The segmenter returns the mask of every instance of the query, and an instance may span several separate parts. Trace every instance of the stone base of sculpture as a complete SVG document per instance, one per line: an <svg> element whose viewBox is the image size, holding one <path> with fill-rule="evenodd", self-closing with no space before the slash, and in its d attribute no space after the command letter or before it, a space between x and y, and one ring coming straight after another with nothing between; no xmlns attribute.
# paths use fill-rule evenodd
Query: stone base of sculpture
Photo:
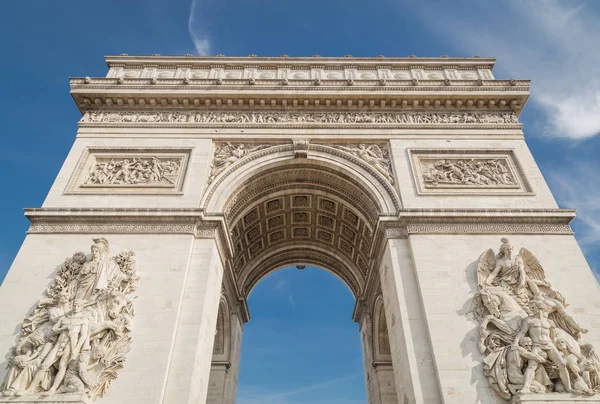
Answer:
<svg viewBox="0 0 600 404"><path fill-rule="evenodd" d="M56 394L48 396L49 395L40 395L16 397L0 397L0 403L3 404L8 403L31 404L35 403L54 404L70 403L75 404L87 404L92 401L87 394L79 394L75 393L73 394Z"/></svg>
<svg viewBox="0 0 600 404"><path fill-rule="evenodd" d="M594 403L600 403L600 396L584 396L565 393L554 393L550 394L534 394L518 395L514 396L511 402L513 404L542 404L559 403L563 404Z"/></svg>

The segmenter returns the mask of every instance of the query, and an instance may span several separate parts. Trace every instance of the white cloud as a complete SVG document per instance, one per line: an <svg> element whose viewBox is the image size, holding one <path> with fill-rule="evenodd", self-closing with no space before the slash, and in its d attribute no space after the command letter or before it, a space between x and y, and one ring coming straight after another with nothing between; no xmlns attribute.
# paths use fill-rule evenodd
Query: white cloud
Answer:
<svg viewBox="0 0 600 404"><path fill-rule="evenodd" d="M290 294L288 299L290 304L293 309L297 308L296 307L296 302L294 300L292 295Z"/></svg>
<svg viewBox="0 0 600 404"><path fill-rule="evenodd" d="M532 79L532 100L546 115L545 119L550 125L543 125L544 135L577 139L589 138L600 133L600 76L596 73L600 60L600 16L591 6L593 2L550 0L510 0L502 2L481 1L463 1L426 3L407 1L406 6L414 5L414 9L430 27L443 37L448 39L448 44L471 54L496 56L499 60L495 71L507 78Z"/></svg>
<svg viewBox="0 0 600 404"><path fill-rule="evenodd" d="M198 0L192 0L188 22L188 30L197 52L201 56L205 56L209 54L211 42L210 41L206 29L199 20L199 16L201 12Z"/></svg>

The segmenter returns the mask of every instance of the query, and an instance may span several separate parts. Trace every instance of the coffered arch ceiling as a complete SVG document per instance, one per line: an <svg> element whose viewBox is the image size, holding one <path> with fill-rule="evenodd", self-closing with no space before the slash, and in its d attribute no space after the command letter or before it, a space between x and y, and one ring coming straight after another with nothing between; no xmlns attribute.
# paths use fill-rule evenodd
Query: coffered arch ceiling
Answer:
<svg viewBox="0 0 600 404"><path fill-rule="evenodd" d="M314 265L327 270L338 276L358 298L364 291L367 276L372 265L372 250L377 223L382 209L376 196L354 177L337 166L303 159L293 159L264 166L240 185L228 198L223 210L230 232L233 249L232 266L242 295L246 297L259 280L270 272L287 265L302 264Z"/></svg>

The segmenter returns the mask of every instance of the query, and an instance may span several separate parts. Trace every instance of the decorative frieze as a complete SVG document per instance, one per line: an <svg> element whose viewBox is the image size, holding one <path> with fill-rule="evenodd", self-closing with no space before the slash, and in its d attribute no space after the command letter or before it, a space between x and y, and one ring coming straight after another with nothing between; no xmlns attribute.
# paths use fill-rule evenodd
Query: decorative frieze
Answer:
<svg viewBox="0 0 600 404"><path fill-rule="evenodd" d="M181 193L190 152L190 149L105 149L95 148L85 150L75 173L68 186L67 193L134 193L152 194L159 193Z"/></svg>
<svg viewBox="0 0 600 404"><path fill-rule="evenodd" d="M166 124L183 124L206 125L222 124L231 125L241 124L246 125L316 125L320 124L363 125L456 125L460 124L473 125L518 125L518 117L512 112L391 112L384 113L370 112L350 112L346 111L332 112L285 112L269 111L259 112L229 111L134 112L94 111L86 112L80 120L80 124Z"/></svg>
<svg viewBox="0 0 600 404"><path fill-rule="evenodd" d="M133 303L139 277L136 269L135 254L128 250L113 257L109 256L109 242L103 238L93 239L90 258L81 252L76 253L59 267L57 274L32 312L23 321L18 342L9 355L9 368L1 388L3 396L51 396L62 402L60 398L63 394L95 399L103 396L124 365L132 342L130 333L134 314Z"/></svg>
<svg viewBox="0 0 600 404"><path fill-rule="evenodd" d="M504 150L482 149L478 150L468 149L463 150L447 149L437 150L431 149L425 150L413 149L409 151L418 192L423 195L432 194L447 194L451 195L478 194L482 195L499 194L531 194L532 190L516 157L513 150Z"/></svg>

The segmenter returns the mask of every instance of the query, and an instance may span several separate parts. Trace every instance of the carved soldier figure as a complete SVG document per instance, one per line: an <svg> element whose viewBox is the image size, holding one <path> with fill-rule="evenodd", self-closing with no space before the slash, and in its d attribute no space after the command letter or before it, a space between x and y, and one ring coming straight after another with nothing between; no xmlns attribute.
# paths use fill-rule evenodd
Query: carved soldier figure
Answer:
<svg viewBox="0 0 600 404"><path fill-rule="evenodd" d="M11 367L8 373L2 388L5 396L19 396L25 393L29 387L37 370L50 352L53 346L53 344L48 335L40 328L21 340L15 348L15 355L11 361ZM43 389L49 387L50 379L48 376L42 384Z"/></svg>
<svg viewBox="0 0 600 404"><path fill-rule="evenodd" d="M551 297L541 291L538 285L543 285L550 289L550 283L537 280L528 279L527 283L533 294L535 299L542 301L548 308L548 314L557 313L553 318L555 322L559 322L567 332L569 332L573 337L578 338L583 334L588 333L587 329L582 327L571 315L567 313L564 305L557 299Z"/></svg>
<svg viewBox="0 0 600 404"><path fill-rule="evenodd" d="M516 349L512 349L507 354L507 376L513 390L523 388L525 381L525 377L524 370L529 366L529 362L533 362L533 366L535 366L534 375L534 379L530 386L530 391L538 393L542 393L546 391L545 385L551 386L552 384L545 371L540 365L546 361L544 357L531 352L533 345L532 339L528 337L524 337L519 340L519 345Z"/></svg>
<svg viewBox="0 0 600 404"><path fill-rule="evenodd" d="M554 331L554 324L549 320L547 316L549 309L542 300L534 300L530 303L533 314L523 320L520 331L518 332L512 345L512 350L518 350L518 343L524 336L528 336L533 340L532 354L548 358L558 369L560 380L566 392L573 392L565 359L553 342L551 336ZM520 391L521 394L532 393L532 386L535 374L535 371L539 364L536 360L530 360L524 375L525 378L523 387Z"/></svg>
<svg viewBox="0 0 600 404"><path fill-rule="evenodd" d="M107 289L110 281L119 281L122 274L118 266L114 260L109 257L109 244L107 240L103 238L93 239L94 243L91 248L92 260L84 264L77 281L75 299L91 300L94 295L102 291Z"/></svg>

